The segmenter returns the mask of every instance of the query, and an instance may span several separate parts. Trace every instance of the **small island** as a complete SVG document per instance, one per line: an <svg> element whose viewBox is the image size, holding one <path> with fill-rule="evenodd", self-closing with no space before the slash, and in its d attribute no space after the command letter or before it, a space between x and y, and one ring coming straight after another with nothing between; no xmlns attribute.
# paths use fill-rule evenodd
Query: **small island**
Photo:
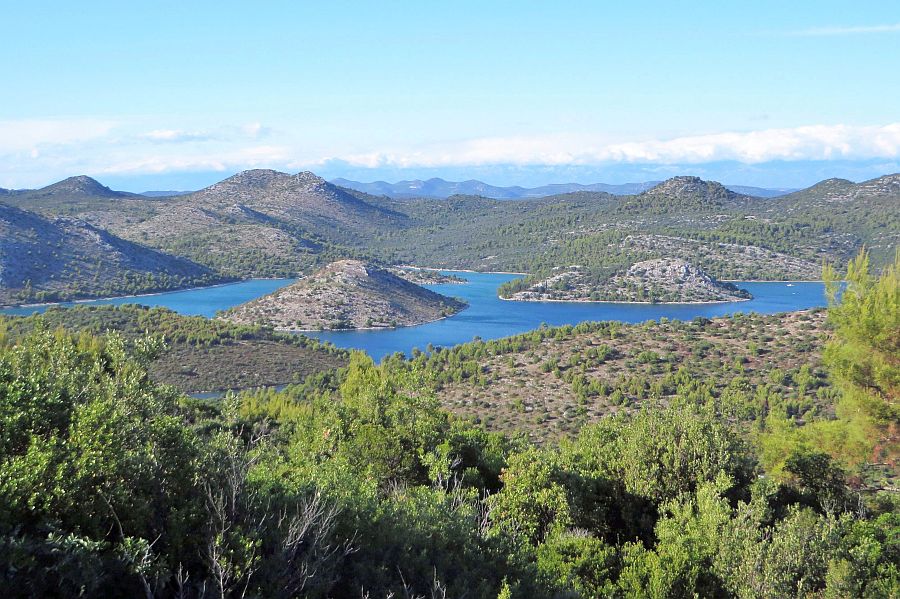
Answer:
<svg viewBox="0 0 900 599"><path fill-rule="evenodd" d="M388 271L397 276L410 282L420 285L449 284L467 284L467 280L456 275L450 275L444 274L437 270L410 266L395 266L389 268Z"/></svg>
<svg viewBox="0 0 900 599"><path fill-rule="evenodd" d="M555 269L549 276L529 277L512 281L500 287L498 293L501 299L521 301L549 301L639 303L707 303L741 301L753 298L750 293L730 283L718 281L695 266L681 259L666 258L642 261L631 265L628 269L605 276L590 272L579 266Z"/></svg>
<svg viewBox="0 0 900 599"><path fill-rule="evenodd" d="M341 260L270 294L240 305L223 313L221 318L241 324L265 324L284 331L370 329L417 325L447 317L465 308L466 304L460 300L439 294L408 281L382 268L357 260Z"/></svg>

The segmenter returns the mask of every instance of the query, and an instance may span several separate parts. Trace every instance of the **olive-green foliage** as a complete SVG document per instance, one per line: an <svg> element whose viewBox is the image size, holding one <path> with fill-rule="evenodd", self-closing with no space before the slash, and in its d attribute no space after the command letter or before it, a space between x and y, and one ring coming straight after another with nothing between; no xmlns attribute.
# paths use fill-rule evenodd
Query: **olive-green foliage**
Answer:
<svg viewBox="0 0 900 599"><path fill-rule="evenodd" d="M834 272L826 267L830 300L828 319L835 332L825 349L824 359L838 392L834 419L821 420L801 428L779 419L772 419L762 440L763 462L775 473L784 472L786 461L801 454L827 454L861 480L873 487L892 486L900 476L897 462L900 451L898 436L900 377L900 252L879 277L871 275L868 253L862 252L848 266L846 286L834 282Z"/></svg>
<svg viewBox="0 0 900 599"><path fill-rule="evenodd" d="M718 387L693 379L687 371L672 373L672 392L665 401L587 425L573 440L538 447L459 421L440 408L429 363L439 363L462 375L479 378L478 359L517 347L525 350L549 336L571 336L576 328L544 329L512 339L417 355L407 362L396 356L379 365L355 352L344 370L312 376L284 391L255 391L212 402L190 400L149 380L145 367L160 346L151 339L36 329L24 335L0 324L0 587L10 596L209 597L538 597L896 597L900 592L900 521L896 497L851 488L840 460L809 445L793 445L773 477L734 418L734 394L746 392L747 380ZM798 369L779 375L808 382L812 374ZM583 325L614 338L614 325ZM577 360L554 365L567 371L579 366ZM639 379L624 386L634 391L644 387Z"/></svg>
<svg viewBox="0 0 900 599"><path fill-rule="evenodd" d="M341 542L330 539L335 510L308 486L290 485L270 477L270 448L261 435L250 433L220 413L204 433L188 424L192 415L173 390L156 386L148 379L144 365L158 347L150 341L134 341L130 357L120 336L101 337L39 331L0 350L0 564L0 587L13 596L166 596L176 591L199 597L204 589L229 597L246 587L271 597L289 588L291 597L329 580L330 565L342 555ZM312 570L321 574L314 581L305 578Z"/></svg>
<svg viewBox="0 0 900 599"><path fill-rule="evenodd" d="M125 304L121 306L79 306L67 308L53 307L43 313L26 317L11 317L3 319L11 337L20 337L37 328L56 329L97 334L113 331L120 333L128 345L149 334L164 341L167 347L149 366L154 381L175 385L185 392L210 391L234 388L283 384L302 380L304 377L345 365L349 355L347 351L306 336L275 332L271 328L255 325L240 325L222 320L182 315L165 308Z"/></svg>

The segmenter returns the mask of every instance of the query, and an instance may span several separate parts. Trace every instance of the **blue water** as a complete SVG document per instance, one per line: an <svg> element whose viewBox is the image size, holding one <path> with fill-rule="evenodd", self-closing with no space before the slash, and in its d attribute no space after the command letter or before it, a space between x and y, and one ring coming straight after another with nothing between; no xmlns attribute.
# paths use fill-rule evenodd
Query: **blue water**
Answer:
<svg viewBox="0 0 900 599"><path fill-rule="evenodd" d="M665 317L672 319L690 320L698 316L712 317L741 312L776 313L825 305L823 283L736 283L753 294L754 300L720 304L669 305L535 302L513 302L500 300L496 294L497 287L517 275L473 273L446 271L468 279L468 284L445 284L427 286L438 292L463 298L470 304L468 308L450 318L419 326L373 331L312 332L308 334L341 347L363 349L376 360L398 351L408 354L415 347L423 349L429 344L446 347L469 341L476 337L491 339L508 336L535 329L543 323L550 325L575 324L582 321L615 320L625 322L638 322ZM225 285L153 295L59 304L55 305L119 305L129 303L166 307L183 314L211 317L217 312L266 294L290 283L293 279L258 279ZM4 314L29 314L45 310L47 305L0 310Z"/></svg>
<svg viewBox="0 0 900 599"><path fill-rule="evenodd" d="M472 273L445 271L469 280L469 284L444 284L426 286L441 293L465 299L470 304L468 308L450 318L419 326L377 331L354 331L316 332L309 335L331 342L339 347L363 349L376 360L398 351L409 354L414 346L424 350L428 344L446 347L473 340L476 336L486 339L500 338L532 330L544 323L555 326L586 321L613 320L633 323L666 317L671 319L690 320L696 317L714 317L740 312L775 313L825 305L824 284L816 283L736 283L739 287L749 290L755 299L748 301L717 304L667 305L637 304L529 302L502 301L496 296L498 285L517 277L515 275Z"/></svg>
<svg viewBox="0 0 900 599"><path fill-rule="evenodd" d="M109 299L59 303L51 306L139 304L152 307L161 306L186 315L198 315L211 318L218 312L267 294L295 281L297 279L253 279L246 281L203 288L139 296L131 296ZM10 315L28 315L45 311L51 305L44 305L1 309L0 313Z"/></svg>

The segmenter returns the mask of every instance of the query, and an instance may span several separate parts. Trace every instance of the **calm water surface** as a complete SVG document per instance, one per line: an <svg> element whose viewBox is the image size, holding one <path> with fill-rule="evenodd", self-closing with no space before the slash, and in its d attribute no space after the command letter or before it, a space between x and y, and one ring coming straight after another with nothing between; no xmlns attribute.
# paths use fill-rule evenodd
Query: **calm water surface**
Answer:
<svg viewBox="0 0 900 599"><path fill-rule="evenodd" d="M514 302L500 300L496 294L496 287L518 275L491 274L444 271L467 279L469 284L447 284L426 286L441 293L465 299L470 304L468 308L450 318L418 326L382 331L349 331L308 333L312 336L329 341L340 347L363 349L377 360L398 350L407 354L415 347L423 350L429 344L446 347L470 341L476 336L486 339L500 338L532 330L544 323L555 326L586 321L613 320L632 323L665 317L672 319L690 320L698 316L712 317L741 312L776 313L826 305L823 283L736 283L752 293L754 300L719 304L672 305L538 302Z"/></svg>
<svg viewBox="0 0 900 599"><path fill-rule="evenodd" d="M420 326L376 331L317 332L308 334L341 347L363 349L376 360L398 351L408 354L415 347L423 349L429 344L446 347L470 341L474 338L493 339L530 331L544 323L555 326L585 321L614 320L625 322L638 322L665 317L672 319L690 320L698 316L712 317L741 312L773 313L821 306L825 304L823 283L737 283L753 294L754 300L722 304L654 305L588 303L522 302L501 301L496 295L496 289L502 283L513 279L517 275L473 273L446 271L469 280L468 284L445 284L427 286L438 292L463 298L469 303L469 307L453 317ZM212 317L217 312L266 294L290 283L295 279L260 279L206 288L143 296L60 304L65 306L76 305L119 305L129 303L166 307L182 314ZM45 310L47 306L1 310L6 314L29 314Z"/></svg>
<svg viewBox="0 0 900 599"><path fill-rule="evenodd" d="M184 315L198 315L212 318L217 311L229 308L267 294L295 281L297 279L253 279L247 281L202 288L140 296L129 296L109 299L51 304L55 306L139 304L154 307L165 307ZM22 307L0 310L0 313L12 315L28 315L45 311L50 305Z"/></svg>

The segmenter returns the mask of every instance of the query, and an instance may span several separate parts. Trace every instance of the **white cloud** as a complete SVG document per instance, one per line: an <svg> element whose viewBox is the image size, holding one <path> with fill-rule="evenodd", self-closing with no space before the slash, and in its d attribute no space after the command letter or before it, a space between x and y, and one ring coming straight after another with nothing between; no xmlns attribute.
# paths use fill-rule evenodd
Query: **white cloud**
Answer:
<svg viewBox="0 0 900 599"><path fill-rule="evenodd" d="M247 137L253 138L257 138L267 134L269 131L269 129L258 122L244 124L240 129L243 134Z"/></svg>
<svg viewBox="0 0 900 599"><path fill-rule="evenodd" d="M179 129L155 129L138 135L143 139L155 142L168 143L183 143L212 141L221 142L236 141L244 139L257 139L269 133L269 129L257 121L239 126L220 126L207 130L198 130L194 131Z"/></svg>
<svg viewBox="0 0 900 599"><path fill-rule="evenodd" d="M177 171L225 171L231 169L238 169L258 167L266 167L276 164L284 164L291 156L290 148L279 146L252 146L233 150L229 150L216 153L206 153L198 152L169 155L161 154L144 156L134 159L121 160L96 168L93 172L105 174L134 174L161 173Z"/></svg>
<svg viewBox="0 0 900 599"><path fill-rule="evenodd" d="M837 26L815 27L802 30L791 31L786 34L790 36L805 37L838 36L857 35L888 33L895 33L900 32L900 23L886 24L866 26Z"/></svg>
<svg viewBox="0 0 900 599"><path fill-rule="evenodd" d="M151 127L139 122L118 122L100 119L49 119L20 121L0 121L0 187L19 187L43 185L73 174L140 174L199 171L224 171L263 167L294 171L319 168L338 163L367 168L438 168L506 165L515 166L564 166L645 165L649 168L670 165L694 165L723 161L757 164L773 161L866 160L897 161L900 157L900 123L873 126L823 125L690 135L666 139L609 140L589 133L561 133L553 135L490 137L425 144L365 149L356 138L328 140L333 146L326 151L307 144L298 131L292 135L280 129L274 133L258 123L200 128Z"/></svg>
<svg viewBox="0 0 900 599"><path fill-rule="evenodd" d="M0 120L0 154L19 152L31 152L40 146L57 145L66 145L85 142L102 138L110 134L116 125L116 121L103 119L82 118Z"/></svg>
<svg viewBox="0 0 900 599"><path fill-rule="evenodd" d="M140 136L145 139L156 142L168 142L177 143L197 141L206 141L213 138L210 134L199 132L190 132L181 130L169 129L157 129L145 133Z"/></svg>
<svg viewBox="0 0 900 599"><path fill-rule="evenodd" d="M533 137L486 138L386 152L353 153L334 157L356 166L373 168L382 166L403 167L427 167L501 164L542 165L630 163L695 164L717 161L734 161L751 164L777 160L813 160L895 158L900 157L900 122L883 126L821 125L742 132L728 132L682 137L665 140L650 140L605 144L595 144L589 135L564 135Z"/></svg>

